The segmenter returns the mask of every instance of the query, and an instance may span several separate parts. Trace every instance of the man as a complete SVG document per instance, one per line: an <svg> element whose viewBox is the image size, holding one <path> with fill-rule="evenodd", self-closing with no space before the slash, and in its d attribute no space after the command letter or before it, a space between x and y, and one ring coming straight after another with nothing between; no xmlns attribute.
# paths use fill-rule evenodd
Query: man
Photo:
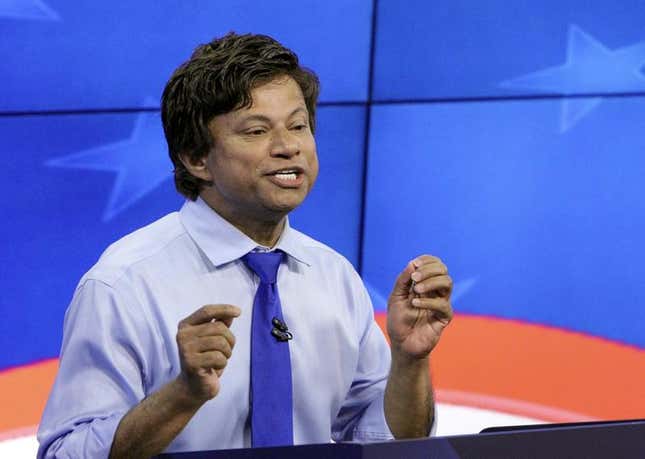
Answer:
<svg viewBox="0 0 645 459"><path fill-rule="evenodd" d="M59 372L39 430L39 457L147 457L163 452L338 441L420 437L428 435L434 419L432 391L428 370L429 355L453 315L449 301L452 283L441 260L425 255L412 260L396 279L387 309L391 350L375 323L368 295L351 265L333 250L289 227L287 216L308 194L319 172L313 131L319 80L310 72L300 67L296 55L268 36L231 34L197 48L191 59L177 69L165 88L162 103L162 117L178 190L189 199L179 212L171 214L113 244L80 282L66 316ZM256 264L269 258L276 260L272 279Z"/></svg>

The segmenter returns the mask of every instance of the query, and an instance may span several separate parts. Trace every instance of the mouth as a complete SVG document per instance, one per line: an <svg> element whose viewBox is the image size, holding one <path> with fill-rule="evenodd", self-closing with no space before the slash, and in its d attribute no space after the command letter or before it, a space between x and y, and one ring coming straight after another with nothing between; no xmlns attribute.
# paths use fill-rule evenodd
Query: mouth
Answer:
<svg viewBox="0 0 645 459"><path fill-rule="evenodd" d="M267 173L266 176L275 184L284 188L297 188L301 186L304 180L304 170L299 167L292 167L290 168L283 168Z"/></svg>

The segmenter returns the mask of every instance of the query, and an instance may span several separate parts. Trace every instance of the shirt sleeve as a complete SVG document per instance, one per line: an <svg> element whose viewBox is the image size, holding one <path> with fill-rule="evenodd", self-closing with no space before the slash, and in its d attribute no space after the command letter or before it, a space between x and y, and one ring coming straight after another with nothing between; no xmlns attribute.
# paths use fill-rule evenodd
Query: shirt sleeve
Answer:
<svg viewBox="0 0 645 459"><path fill-rule="evenodd" d="M359 357L356 373L349 392L332 427L332 440L337 441L352 441L365 442L390 440L394 438L386 422L384 408L384 394L391 363L391 356L389 346L382 331L375 320L373 308L369 295L359 278L360 285L354 299L359 303L358 315L361 333ZM436 428L436 410L429 436L434 435Z"/></svg>
<svg viewBox="0 0 645 459"><path fill-rule="evenodd" d="M371 300L359 276L351 267L345 280L351 287L348 297L358 339L358 360L350 388L332 425L332 440L337 441L366 441L385 440L393 438L385 420L383 406L383 398L390 366L390 351L384 336L375 320Z"/></svg>
<svg viewBox="0 0 645 459"><path fill-rule="evenodd" d="M390 365L390 356L388 346L377 324L373 321L368 328L361 342L359 360L355 376L347 396L332 428L332 438L336 441L373 441L388 440L393 438L385 420L383 405L384 392Z"/></svg>
<svg viewBox="0 0 645 459"><path fill-rule="evenodd" d="M123 416L145 397L146 375L146 350L151 349L151 335L133 296L96 280L86 280L77 289L65 317L63 342L57 376L45 409L38 433L39 448L37 458L78 458L83 457L108 458L116 428Z"/></svg>

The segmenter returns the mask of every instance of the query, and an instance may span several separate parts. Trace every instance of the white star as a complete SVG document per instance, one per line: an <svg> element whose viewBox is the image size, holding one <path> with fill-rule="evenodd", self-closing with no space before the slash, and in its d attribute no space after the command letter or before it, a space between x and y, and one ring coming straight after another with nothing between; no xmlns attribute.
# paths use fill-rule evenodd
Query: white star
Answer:
<svg viewBox="0 0 645 459"><path fill-rule="evenodd" d="M16 19L38 20L55 21L60 21L61 19L57 12L40 0L0 0L0 17L6 17Z"/></svg>
<svg viewBox="0 0 645 459"><path fill-rule="evenodd" d="M159 113L142 113L137 117L133 131L130 137L126 140L108 144L74 153L70 155L48 161L45 165L58 167L116 172L117 176L109 198L107 206L103 214L103 221L108 221L135 203L156 188L164 181L171 177L172 165L167 156L167 149L162 131Z"/></svg>
<svg viewBox="0 0 645 459"><path fill-rule="evenodd" d="M617 49L612 51L590 35L574 24L569 25L566 62L562 65L548 68L523 76L502 82L500 86L513 89L527 89L563 95L577 95L621 92L622 93L645 91L645 75L641 72L645 63L645 41ZM566 98L562 103L560 126L561 132L567 131L592 110L602 101L602 97L586 97Z"/></svg>

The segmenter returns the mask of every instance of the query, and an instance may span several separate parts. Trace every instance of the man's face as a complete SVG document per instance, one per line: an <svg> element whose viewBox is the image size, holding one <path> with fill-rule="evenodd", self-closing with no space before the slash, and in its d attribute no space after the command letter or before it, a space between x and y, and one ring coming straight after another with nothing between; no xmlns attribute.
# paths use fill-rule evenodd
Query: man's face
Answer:
<svg viewBox="0 0 645 459"><path fill-rule="evenodd" d="M291 77L282 77L257 87L251 93L253 106L217 116L209 124L209 129L215 144L206 158L206 169L214 185L203 190L202 197L216 210L226 218L277 221L300 204L312 188L318 173L318 164L315 141L309 125L308 111L300 87Z"/></svg>

